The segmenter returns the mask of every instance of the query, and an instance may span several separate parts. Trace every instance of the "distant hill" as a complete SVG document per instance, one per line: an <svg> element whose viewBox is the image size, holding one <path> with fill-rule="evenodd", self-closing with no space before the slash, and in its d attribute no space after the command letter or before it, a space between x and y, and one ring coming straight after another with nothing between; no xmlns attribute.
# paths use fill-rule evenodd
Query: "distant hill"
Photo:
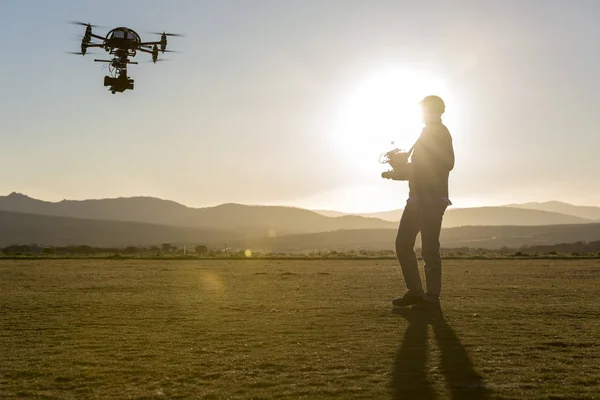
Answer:
<svg viewBox="0 0 600 400"><path fill-rule="evenodd" d="M148 197L142 197L73 201L50 202L34 199L22 194L13 193L7 196L0 196L0 210L25 214L85 220L87 222L61 221L54 231L58 238L78 239L72 234L79 231L87 232L93 221L111 221L106 225L98 225L98 232L79 239L90 239L95 243L104 240L100 232L128 239L137 244L145 244L149 239L164 240L171 236L171 241L193 238L197 235L204 241L208 240L214 231L215 242L226 240L240 240L244 238L280 237L289 235L316 234L331 232L390 230L396 232L402 210L393 210L385 213L368 214L397 219L392 221L358 215L325 216L313 211L298 208L274 206L252 206L236 204L223 204L215 207L193 208L171 201ZM589 223L590 219L548 211L511 207L488 207L457 209L451 207L447 210L444 220L444 228L464 226L536 226ZM6 231L7 226L2 227L6 240L10 239L11 232L15 239L37 238L31 228L34 224L32 217L12 217L12 231ZM119 229L115 228L115 221L141 224L145 225L121 225L127 235L119 236ZM18 237L19 221L30 227L27 235ZM47 221L37 220L43 232L48 232ZM144 235L142 226L147 226L156 236ZM337 233L351 240L353 235ZM158 235L168 231L173 233L163 236ZM177 231L177 227L190 229Z"/></svg>
<svg viewBox="0 0 600 400"><path fill-rule="evenodd" d="M568 224L585 223L594 222L593 219L574 216L556 212L512 207L507 206L505 207L449 208L445 214L443 224L445 228L464 226L486 226L519 225L525 226L542 225ZM403 210L398 209L384 212L361 214L356 214L365 217L373 217L393 222L397 225L401 218ZM328 215L345 215L345 214L334 211L316 211Z"/></svg>
<svg viewBox="0 0 600 400"><path fill-rule="evenodd" d="M600 220L600 207L590 206L581 206L555 201L550 201L546 202L534 202L519 204L510 204L509 207L547 211L565 214L587 219L596 220Z"/></svg>
<svg viewBox="0 0 600 400"><path fill-rule="evenodd" d="M0 211L0 247L16 244L35 244L52 246L85 245L104 247L119 247L143 245L159 245L163 243L180 244L178 243L202 244L222 248L224 244L233 239L241 239L240 235L227 231L185 227L178 227L130 222L99 220L91 220L20 213Z"/></svg>
<svg viewBox="0 0 600 400"><path fill-rule="evenodd" d="M506 207L479 207L475 208L449 208L444 217L444 227L476 226L503 226L507 225L520 226L534 226L587 223L592 222L592 220L554 212Z"/></svg>
<svg viewBox="0 0 600 400"><path fill-rule="evenodd" d="M394 210L386 211L367 213L345 213L337 211L331 210L316 210L314 211L324 216L337 217L348 215L352 215L359 216L367 218L377 218L386 221L398 223L400 220L403 210L401 209Z"/></svg>
<svg viewBox="0 0 600 400"><path fill-rule="evenodd" d="M321 215L329 217L337 217L351 215L359 216L362 214L356 214L340 212L341 211L327 210L310 210Z"/></svg>
<svg viewBox="0 0 600 400"><path fill-rule="evenodd" d="M54 203L34 199L22 194L13 193L7 196L0 197L0 210L42 215L89 219L135 222L166 225L196 227L211 229L222 229L245 232L249 234L266 235L269 231L273 234L309 233L345 229L359 229L392 228L394 224L379 219L354 216L327 217L311 211L297 208L272 206L251 206L235 204L225 204L214 207L200 208L190 208L175 202L149 197L140 197L76 201L66 200Z"/></svg>
<svg viewBox="0 0 600 400"><path fill-rule="evenodd" d="M551 245L547 245L529 246L522 249L526 252L533 253L549 253L553 252L566 254L573 253L577 253L581 254L588 253L596 253L600 254L600 240L596 241L590 242L582 242L566 243Z"/></svg>
<svg viewBox="0 0 600 400"><path fill-rule="evenodd" d="M54 246L77 245L88 245L102 247L146 246L169 243L180 246L203 244L213 248L221 248L226 244L235 249L249 248L255 250L271 251L352 250L393 250L396 233L396 229L385 229L341 230L326 232L269 237L265 234L253 235L240 231L163 225L132 222L82 219L0 211L0 247L16 244L35 244ZM496 249L502 247L541 246L580 241L596 241L600 239L600 224L576 224L572 225L537 226L475 226L443 229L441 237L442 247L470 247Z"/></svg>
<svg viewBox="0 0 600 400"><path fill-rule="evenodd" d="M525 246L542 246L581 241L589 242L600 240L600 224L576 224L574 225L530 226L478 226L447 228L442 230L441 239L441 247L452 248L470 247L476 248L499 249L503 247L518 248ZM236 246L266 251L283 252L312 251L321 251L378 250L394 250L394 243L396 235L396 230L386 229L380 230L361 230L326 232L313 234L293 235L275 238L253 239L234 242ZM420 238L416 244L420 248Z"/></svg>
<svg viewBox="0 0 600 400"><path fill-rule="evenodd" d="M475 226L444 229L441 235L441 241L444 247L475 247L495 249L502 247L516 248L523 246L535 246L550 245L562 243L571 243L580 241L587 242L600 240L600 223L588 223L586 224L571 224L536 226Z"/></svg>
<svg viewBox="0 0 600 400"><path fill-rule="evenodd" d="M398 224L400 220L403 212L403 209L394 209L396 210L392 210L372 213L365 214L361 214L366 217L368 216L371 217L379 218L388 221L392 221Z"/></svg>

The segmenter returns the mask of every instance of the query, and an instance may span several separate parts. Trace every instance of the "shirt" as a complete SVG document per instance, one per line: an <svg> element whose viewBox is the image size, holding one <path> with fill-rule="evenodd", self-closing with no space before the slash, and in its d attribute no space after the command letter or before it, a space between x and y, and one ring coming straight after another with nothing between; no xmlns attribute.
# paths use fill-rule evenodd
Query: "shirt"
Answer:
<svg viewBox="0 0 600 400"><path fill-rule="evenodd" d="M454 167L455 160L452 139L449 130L440 120L439 122L427 124L423 129L419 139L415 145L412 155L411 161L412 167L412 174L409 180L409 198L414 200L437 201L445 201L450 204L448 187L449 173Z"/></svg>

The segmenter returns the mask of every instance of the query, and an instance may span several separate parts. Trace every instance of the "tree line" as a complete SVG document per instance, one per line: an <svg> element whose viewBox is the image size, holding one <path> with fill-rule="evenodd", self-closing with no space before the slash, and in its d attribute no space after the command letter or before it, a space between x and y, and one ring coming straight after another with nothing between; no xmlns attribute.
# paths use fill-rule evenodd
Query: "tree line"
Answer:
<svg viewBox="0 0 600 400"><path fill-rule="evenodd" d="M392 250L348 250L344 251L330 250L319 250L287 253L283 252L265 252L255 251L249 252L244 249L212 249L205 245L197 245L192 247L172 245L166 242L158 246L97 247L86 245L57 246L27 245L11 245L0 249L0 254L10 257L15 256L94 256L98 257L117 256L140 257L185 256L229 257L255 258L260 257L297 257L330 258L394 258L396 253ZM452 248L442 248L442 253L445 258L492 257L525 257L548 256L600 256L600 241L586 242L564 243L553 245L525 246L517 248L504 247L499 249L473 248L468 247Z"/></svg>
<svg viewBox="0 0 600 400"><path fill-rule="evenodd" d="M113 247L98 247L86 245L54 246L46 246L34 244L28 245L13 245L7 246L1 249L2 254L15 256L22 255L106 255L114 254L150 256L148 255L179 254L189 254L206 255L211 251L206 245L198 245L190 249L186 247L180 247L165 243L160 246L149 246L145 247L141 246Z"/></svg>

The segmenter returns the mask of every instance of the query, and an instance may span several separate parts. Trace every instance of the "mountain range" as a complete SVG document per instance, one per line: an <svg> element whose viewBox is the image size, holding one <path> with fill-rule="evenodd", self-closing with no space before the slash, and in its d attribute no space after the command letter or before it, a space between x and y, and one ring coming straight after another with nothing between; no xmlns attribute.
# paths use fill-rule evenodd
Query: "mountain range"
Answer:
<svg viewBox="0 0 600 400"><path fill-rule="evenodd" d="M440 241L443 248L474 248L497 249L505 247L513 249L525 246L542 246L578 242L590 242L600 240L600 223L588 224L530 226L482 226L447 228L442 230ZM292 235L281 237L244 240L240 242L232 242L238 247L260 249L267 251L284 252L319 251L330 250L342 251L357 250L393 250L396 234L396 230L389 229L379 230L348 230L310 234ZM417 239L416 247L420 247L420 239Z"/></svg>
<svg viewBox="0 0 600 400"><path fill-rule="evenodd" d="M343 229L366 229L389 228L395 226L390 221L351 215L335 217L327 217L309 210L291 207L269 206L252 206L237 204L224 204L213 207L193 208L171 201L148 197L139 197L77 201L65 200L58 202L50 202L34 199L22 194L14 193L0 197L0 210L32 214L62 217L148 223L155 224L237 231L253 235L304 233L310 233Z"/></svg>
<svg viewBox="0 0 600 400"><path fill-rule="evenodd" d="M537 210L553 212L565 214L587 219L596 220L600 221L600 207L588 206L578 206L562 202L554 201L549 201L547 202L535 202L520 204L512 204L507 206L517 208Z"/></svg>
<svg viewBox="0 0 600 400"><path fill-rule="evenodd" d="M36 244L50 246L87 245L98 247L115 247L160 245L161 243L186 244L204 244L213 247L222 247L228 240L235 239L240 240L242 236L233 232L214 229L206 229L131 222L84 219L0 211L0 247L16 244Z"/></svg>
<svg viewBox="0 0 600 400"><path fill-rule="evenodd" d="M121 221L241 231L250 234L266 233L270 231L281 235L303 233L313 233L346 229L373 229L396 228L402 213L401 209L381 213L355 214L347 214L338 212L314 211L299 208L275 206L255 206L236 204L224 204L213 207L193 208L172 201L149 197L138 197L107 199L51 202L35 199L19 193L13 193L7 196L0 196L0 210L24 213L75 218ZM594 222L600 218L600 207L584 207L555 202L549 203L532 203L499 207L449 208L444 216L444 227L454 227L476 225L486 226L507 225L522 225L527 226L586 223ZM540 204L539 209L534 206Z"/></svg>
<svg viewBox="0 0 600 400"><path fill-rule="evenodd" d="M577 223L600 222L600 207L590 206L579 206L557 201L549 201L547 202L534 202L519 204L511 204L495 207L449 208L445 217L445 226L449 227L469 225L510 225L514 223L528 225L540 225L556 223ZM369 213L346 213L328 210L315 210L321 214L327 216L336 216L353 215L380 219L397 223L402 216L403 208L393 210ZM497 218L503 210L511 214L513 218L519 218L522 220L504 222ZM532 214L515 212L507 209L516 209L514 208L529 210L547 212L552 214L545 214L548 219L544 219L544 214L536 213ZM457 217L449 218L452 214L457 214ZM566 216L576 218L574 219L564 218ZM555 218L554 222L551 218Z"/></svg>
<svg viewBox="0 0 600 400"><path fill-rule="evenodd" d="M168 242L175 244L202 244L218 247L228 244L235 247L280 251L301 251L309 249L391 249L402 210L394 210L382 215L375 214L353 215L334 213L330 215L300 208L273 206L252 206L237 204L223 204L215 207L193 208L168 200L146 197L51 202L34 199L23 194L13 193L7 196L0 196L0 246L36 243L48 245L86 244L96 246L153 245ZM580 240L590 241L600 239L600 224L594 223L600 213L600 207L581 207L558 202L520 204L498 207L488 207L448 209L444 218L445 226L441 238L443 246L496 247L519 245L543 245Z"/></svg>
<svg viewBox="0 0 600 400"><path fill-rule="evenodd" d="M596 222L595 219L578 216L570 214L546 210L540 210L533 208L523 208L507 206L501 206L497 207L448 208L444 216L443 223L443 227L448 228L466 226L495 226L510 225L531 226L587 223ZM368 218L376 218L391 222L397 225L401 218L403 210L398 209L385 212L369 213L356 215ZM338 217L349 215L344 213L321 211L325 215L334 215Z"/></svg>
<svg viewBox="0 0 600 400"><path fill-rule="evenodd" d="M236 231L130 222L71 218L0 211L0 247L16 244L30 244L35 243L48 246L80 245L84 244L97 247L151 246L166 243L191 247L200 244L213 248L251 249L255 251L271 252L286 252L368 250L393 250L396 229L356 229L276 236L250 236ZM503 247L517 248L522 246L547 245L580 241L588 242L600 239L600 224L577 224L573 225L529 226L502 226L446 228L442 230L441 241L442 246L448 248L466 247L496 249Z"/></svg>

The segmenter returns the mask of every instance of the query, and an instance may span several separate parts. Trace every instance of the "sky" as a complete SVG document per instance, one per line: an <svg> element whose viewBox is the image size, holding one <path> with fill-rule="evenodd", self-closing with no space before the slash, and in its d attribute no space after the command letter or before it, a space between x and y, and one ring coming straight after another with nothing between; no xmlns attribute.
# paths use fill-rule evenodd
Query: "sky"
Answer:
<svg viewBox="0 0 600 400"><path fill-rule="evenodd" d="M445 121L453 137L457 163L450 177L450 196L456 208L520 202L557 200L586 205L599 205L600 93L600 2L540 0L519 1L287 0L156 1L132 0L123 2L3 0L0 7L0 36L4 53L0 71L0 118L2 122L0 152L0 195L18 192L46 200L155 196L198 208L226 203L283 205L354 212L371 212L404 207L408 184L381 179L386 167L378 162L380 154L394 147L409 148L420 133L417 103L425 94L440 94L448 104ZM137 55L128 73L135 81L135 90L113 95L102 85L105 72L92 58L109 56L100 51L82 57L65 53L79 50L84 27L67 24L72 19L108 27L93 30L100 35L119 25L136 30L145 41L159 38L149 31L184 33L186 37L169 38L168 48L181 52L168 54L169 62L151 64L146 54Z"/></svg>

